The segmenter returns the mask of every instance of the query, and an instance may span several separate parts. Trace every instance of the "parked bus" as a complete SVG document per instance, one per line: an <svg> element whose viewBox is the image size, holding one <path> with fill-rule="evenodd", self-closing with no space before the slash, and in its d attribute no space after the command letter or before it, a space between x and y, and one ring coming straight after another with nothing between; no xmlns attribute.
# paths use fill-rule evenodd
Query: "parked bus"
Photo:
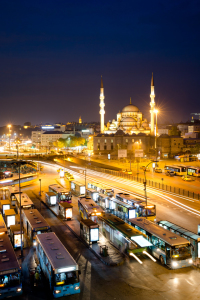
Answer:
<svg viewBox="0 0 200 300"><path fill-rule="evenodd" d="M166 265L172 269L177 269L179 268L191 266L193 263L191 251L191 243L186 239L178 235L167 230L155 223L148 220L144 218L136 218L132 219L129 219L130 224L147 235L149 241L153 244L151 248L152 255L159 259L162 265Z"/></svg>
<svg viewBox="0 0 200 300"><path fill-rule="evenodd" d="M112 197L113 198L109 198L108 202L109 206L106 211L122 219L127 222L127 220L131 218L135 218L136 216L136 207L134 207L134 206L121 201Z"/></svg>
<svg viewBox="0 0 200 300"><path fill-rule="evenodd" d="M57 203L61 203L66 202L71 203L72 201L71 192L65 188L64 188L58 184L51 184L53 185L49 185L49 192L51 192L55 193L55 194L57 198Z"/></svg>
<svg viewBox="0 0 200 300"><path fill-rule="evenodd" d="M116 199L126 203L135 207L136 211L136 217L144 217L150 220L154 221L156 217L156 205L146 205L146 201L142 198L130 196L132 195L124 193L119 193L117 194L116 195Z"/></svg>
<svg viewBox="0 0 200 300"><path fill-rule="evenodd" d="M86 191L86 196L90 197L96 202L97 202L99 194L100 193L96 190L91 188L88 188Z"/></svg>
<svg viewBox="0 0 200 300"><path fill-rule="evenodd" d="M79 212L82 218L85 219L91 219L92 221L97 222L97 216L99 216L103 213L103 209L98 206L96 202L95 202L89 197L88 197L83 196L78 198L78 202Z"/></svg>
<svg viewBox="0 0 200 300"><path fill-rule="evenodd" d="M26 233L31 242L35 245L35 242L36 234L39 234L49 232L51 231L51 227L49 225L37 209L34 209L30 210L24 210L23 213L23 224L24 230Z"/></svg>
<svg viewBox="0 0 200 300"><path fill-rule="evenodd" d="M110 197L107 195L103 194L99 194L97 202L103 209L104 210L105 210L109 209L109 205Z"/></svg>
<svg viewBox="0 0 200 300"><path fill-rule="evenodd" d="M15 205L16 201L16 194L19 194L19 186L17 185L15 186L10 186L6 187L8 188L8 194L11 201L12 205Z"/></svg>
<svg viewBox="0 0 200 300"><path fill-rule="evenodd" d="M142 253L147 250L148 247L153 245L147 240L147 236L143 233L133 227L119 218L111 214L105 213L98 217L99 228L100 232L104 235L104 237L111 241L114 245L114 246L120 250L120 252L125 252L129 254L129 255L133 254Z"/></svg>
<svg viewBox="0 0 200 300"><path fill-rule="evenodd" d="M36 253L42 270L45 276L49 283L50 288L55 298L66 296L68 295L80 293L80 286L79 275L80 273L78 264L76 262L58 238L55 233L51 232L38 235L36 237L37 244L36 249Z"/></svg>
<svg viewBox="0 0 200 300"><path fill-rule="evenodd" d="M166 165L164 168L165 172L170 171L174 171L175 173L175 175L182 176L182 175L186 175L187 173L187 167L183 165Z"/></svg>
<svg viewBox="0 0 200 300"><path fill-rule="evenodd" d="M196 167L188 166L187 169L187 175L195 176L196 177L200 177L200 167Z"/></svg>
<svg viewBox="0 0 200 300"><path fill-rule="evenodd" d="M9 238L7 234L4 232L5 233L1 233L0 240L1 245L0 258L1 263L0 264L0 299L13 297L18 296L22 294L22 293L21 270L18 262L13 248Z"/></svg>
<svg viewBox="0 0 200 300"><path fill-rule="evenodd" d="M21 193L21 209L25 210L26 209L33 209L34 207L34 205L32 201L26 193ZM16 194L15 196L17 201L16 205L17 209L17 212L20 213L20 194Z"/></svg>
<svg viewBox="0 0 200 300"><path fill-rule="evenodd" d="M99 183L88 183L88 188L94 189L95 190L99 192L100 193L105 194L111 196L115 195L114 194L114 189L108 187Z"/></svg>
<svg viewBox="0 0 200 300"><path fill-rule="evenodd" d="M85 185L77 181L73 181L75 180L71 181L71 192L76 196L85 195L86 191L86 189Z"/></svg>

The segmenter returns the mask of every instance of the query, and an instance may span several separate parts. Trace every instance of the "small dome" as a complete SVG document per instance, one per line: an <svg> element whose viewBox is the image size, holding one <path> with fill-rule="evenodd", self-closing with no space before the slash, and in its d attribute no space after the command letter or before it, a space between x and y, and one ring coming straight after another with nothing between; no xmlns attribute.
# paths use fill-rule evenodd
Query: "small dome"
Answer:
<svg viewBox="0 0 200 300"><path fill-rule="evenodd" d="M131 104L130 104L126 106L122 109L122 112L139 112L139 111L138 107L135 106Z"/></svg>

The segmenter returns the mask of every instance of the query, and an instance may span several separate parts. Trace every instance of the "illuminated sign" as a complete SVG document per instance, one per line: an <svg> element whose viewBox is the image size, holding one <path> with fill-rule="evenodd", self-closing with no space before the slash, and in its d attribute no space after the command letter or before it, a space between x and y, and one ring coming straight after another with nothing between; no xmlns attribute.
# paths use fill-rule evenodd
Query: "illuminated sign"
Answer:
<svg viewBox="0 0 200 300"><path fill-rule="evenodd" d="M82 132L91 132L88 130L82 130Z"/></svg>
<svg viewBox="0 0 200 300"><path fill-rule="evenodd" d="M6 204L8 205L3 205L3 214L5 214L5 210L11 209L10 208L10 204Z"/></svg>
<svg viewBox="0 0 200 300"><path fill-rule="evenodd" d="M63 178L65 174L64 169L60 169L60 177Z"/></svg>
<svg viewBox="0 0 200 300"><path fill-rule="evenodd" d="M91 242L95 242L99 240L99 228L91 228L90 231L90 240Z"/></svg>
<svg viewBox="0 0 200 300"><path fill-rule="evenodd" d="M69 208L65 210L66 214L65 212L66 216L66 219L70 218L71 220L72 216L72 208Z"/></svg>
<svg viewBox="0 0 200 300"><path fill-rule="evenodd" d="M21 235L19 234L15 235L14 236L14 247L16 248L17 247L21 247ZM23 235L22 237L22 242L23 240Z"/></svg>
<svg viewBox="0 0 200 300"><path fill-rule="evenodd" d="M15 225L15 215L13 216L7 216L7 227L10 227L11 225Z"/></svg>
<svg viewBox="0 0 200 300"><path fill-rule="evenodd" d="M51 195L50 200L51 205L55 205L56 203L56 196L52 196Z"/></svg>
<svg viewBox="0 0 200 300"><path fill-rule="evenodd" d="M135 209L131 209L130 211L129 209L129 219L134 218L136 218L136 213Z"/></svg>
<svg viewBox="0 0 200 300"><path fill-rule="evenodd" d="M52 126L42 126L42 129L54 129L56 127Z"/></svg>
<svg viewBox="0 0 200 300"><path fill-rule="evenodd" d="M54 273L61 273L75 271L76 270L76 266L72 266L74 267L68 267L56 270L58 271L56 272Z"/></svg>

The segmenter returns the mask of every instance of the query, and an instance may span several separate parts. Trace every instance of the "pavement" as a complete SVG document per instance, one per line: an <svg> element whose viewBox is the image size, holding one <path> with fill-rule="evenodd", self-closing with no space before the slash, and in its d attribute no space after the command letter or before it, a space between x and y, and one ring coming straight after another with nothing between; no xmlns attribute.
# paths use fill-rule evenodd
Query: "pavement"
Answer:
<svg viewBox="0 0 200 300"><path fill-rule="evenodd" d="M83 240L80 235L80 219L78 208L78 197L72 196L73 214L73 219L71 220L64 220L62 219L64 218L59 215L59 209L58 205L52 206L50 206L46 203L45 198L45 193L42 193L41 199L44 204L62 221L65 226L69 228L71 232L89 248L91 252L93 252L97 258L103 262L105 264L111 266L117 266L122 264L125 260L125 255L118 251L118 249L113 246L110 242L101 235L99 241L90 245ZM69 184L66 180L62 179L58 180L56 181L65 188L69 188ZM107 249L108 256L103 256L99 253L101 253L101 247L106 245Z"/></svg>

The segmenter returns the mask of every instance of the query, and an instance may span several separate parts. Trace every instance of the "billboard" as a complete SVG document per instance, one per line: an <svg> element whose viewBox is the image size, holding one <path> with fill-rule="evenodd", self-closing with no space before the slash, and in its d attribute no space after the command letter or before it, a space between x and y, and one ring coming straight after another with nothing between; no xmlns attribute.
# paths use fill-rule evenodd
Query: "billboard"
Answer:
<svg viewBox="0 0 200 300"><path fill-rule="evenodd" d="M136 150L135 151L135 157L143 157L143 149L138 149Z"/></svg>
<svg viewBox="0 0 200 300"><path fill-rule="evenodd" d="M122 149L118 150L118 158L123 158L127 157L127 149Z"/></svg>

